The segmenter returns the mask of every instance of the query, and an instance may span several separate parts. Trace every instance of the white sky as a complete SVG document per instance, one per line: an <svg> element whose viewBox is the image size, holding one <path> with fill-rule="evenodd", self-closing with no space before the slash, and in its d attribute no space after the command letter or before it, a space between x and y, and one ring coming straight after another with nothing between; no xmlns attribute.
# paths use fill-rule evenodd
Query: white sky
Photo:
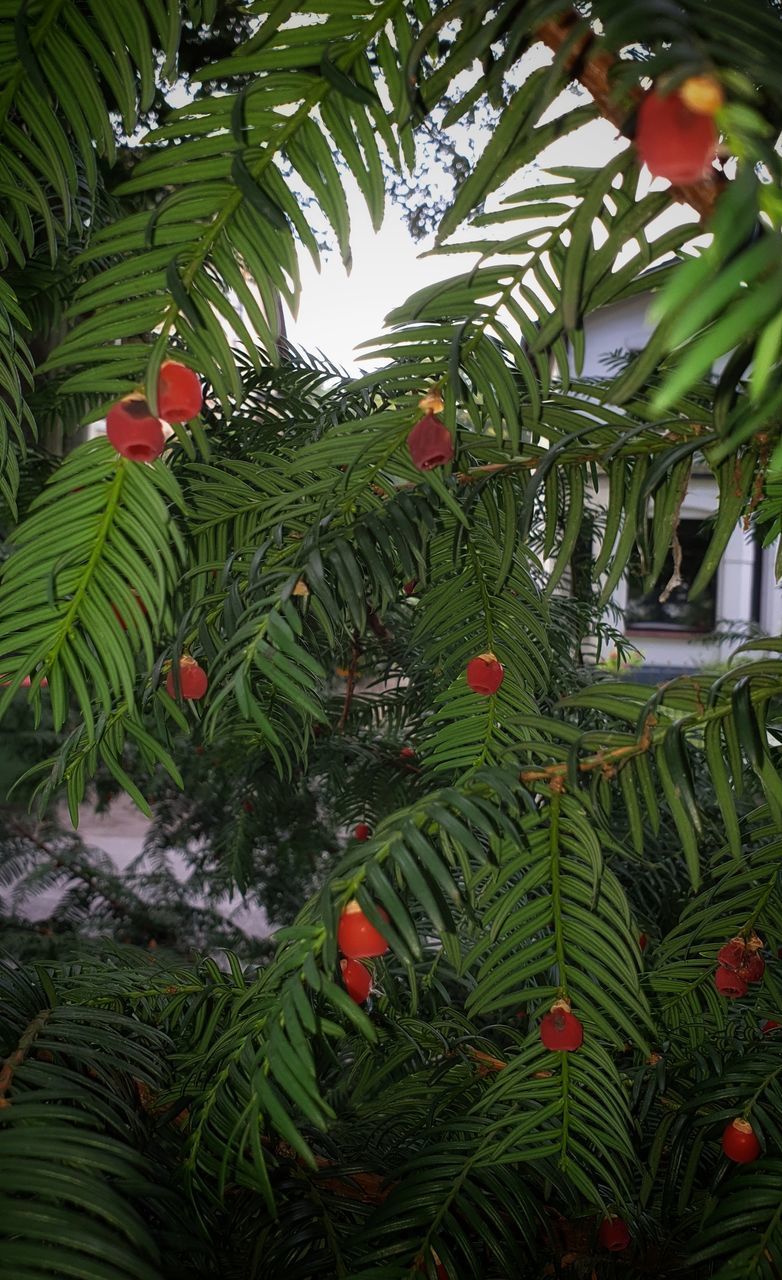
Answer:
<svg viewBox="0 0 782 1280"><path fill-rule="evenodd" d="M470 255L421 257L431 246L431 240L415 242L410 236L398 206L388 200L383 227L375 234L363 200L350 178L346 182L351 213L353 262L352 274L347 274L336 251L323 255L320 275L308 255L302 255L302 293L297 320L285 317L291 342L311 352L319 351L352 374L358 370L355 345L381 334L385 316L415 291L435 281L468 270L474 260ZM621 147L615 128L603 120L589 124L553 145L546 153L546 164L587 166L607 162ZM692 212L681 207L670 209L659 222L661 230L682 219L692 218ZM504 191L519 190L524 176L517 173L508 186L491 196L490 207L497 205ZM529 170L528 182L536 185L547 179L540 170ZM665 182L655 181L657 187L667 186Z"/></svg>

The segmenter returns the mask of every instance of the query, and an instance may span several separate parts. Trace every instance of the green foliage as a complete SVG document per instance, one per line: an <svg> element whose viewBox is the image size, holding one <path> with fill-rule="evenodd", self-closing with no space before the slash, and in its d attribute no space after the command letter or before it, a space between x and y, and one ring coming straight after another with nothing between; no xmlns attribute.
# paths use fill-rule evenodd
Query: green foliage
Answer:
<svg viewBox="0 0 782 1280"><path fill-rule="evenodd" d="M221 27L213 3L0 3L0 260L13 271L0 288L0 488L8 534L0 593L0 711L18 717L24 684L48 759L34 749L20 786L77 814L91 781L160 804L145 867L124 882L74 837L43 849L39 833L7 823L1 872L20 902L41 887L66 889L55 925L138 940L161 924L161 956L107 945L3 968L0 1159L6 1160L0 1261L15 1280L62 1274L117 1280L206 1275L393 1280L436 1271L495 1280L514 1272L770 1279L782 1268L779 1042L759 1020L781 1020L779 637L753 638L719 676L679 679L655 689L585 671L579 653L589 630L608 638L604 609L635 554L651 586L676 539L680 506L694 463L714 476L719 506L693 596L707 586L740 519L780 533L779 476L766 473L779 437L781 15L766 0L583 4L563 22L554 0L432 4L409 0L253 3ZM467 269L413 294L362 349L372 368L358 379L291 351L280 337L281 302L296 308L301 247L317 260L322 222L350 264L349 172L378 226L389 167L416 166L416 134L432 112L447 130L481 106L497 121L438 224L435 252L470 256ZM648 190L632 142L632 112L644 79L705 73L717 74L727 95L717 121L735 165L693 190ZM155 410L157 370L170 353L205 378L208 407L149 468L121 459L99 438L53 461L35 498L34 432L88 420L141 381ZM587 330L595 311L652 292L656 330L610 377L583 377ZM234 941L210 909L236 886L287 920L275 947L184 963L178 954ZM391 945L372 965L373 996L362 1010L341 984L336 924L354 897ZM405 445L423 391L437 387L455 446L455 466L418 472ZM720 944L756 928L770 960L762 981L729 1005L712 985ZM607 165L550 166L545 148L608 113L625 135ZM208 698L185 707L160 688L165 666L186 651L209 671ZM545 1050L538 1023L556 997L569 999L586 1035L572 1054ZM725 1122L747 1116L764 1146L757 1166L728 1170L717 1145ZM491 648L506 668L498 694L483 700L465 686L467 659ZM598 1222L612 1212L628 1219L634 1244L611 1262L596 1244ZM161 85L175 76L183 21L187 25L185 102L167 109ZM679 194L710 212L706 231L672 210ZM154 128L117 159L115 130L130 136L143 116ZM183 847L193 882L178 887L167 856ZM369 843L345 842L345 828L360 819L373 827ZM574 74L595 93L565 93ZM292 919L297 892L317 892Z"/></svg>

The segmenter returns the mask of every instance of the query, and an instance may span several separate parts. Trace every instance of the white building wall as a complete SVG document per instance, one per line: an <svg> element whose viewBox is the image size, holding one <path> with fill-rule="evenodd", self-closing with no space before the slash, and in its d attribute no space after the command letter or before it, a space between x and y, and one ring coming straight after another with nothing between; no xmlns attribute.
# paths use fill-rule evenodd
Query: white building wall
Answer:
<svg viewBox="0 0 782 1280"><path fill-rule="evenodd" d="M732 535L716 576L716 621L720 630L741 629L754 622L769 634L782 634L782 592L775 579L776 546L761 551L751 533L738 524ZM614 370L605 356L644 347L653 328L648 317L652 294L640 294L633 298L602 309L586 319L583 377L609 377ZM626 632L648 664L657 667L690 668L727 660L737 642L707 643L696 633L663 631L633 627ZM683 519L705 519L717 510L717 485L709 474L694 475L680 511ZM611 601L622 611L627 603L627 580L622 579ZM604 504L607 500L607 485L602 481L596 500ZM757 571L760 575L759 592L755 584L756 556L760 559Z"/></svg>

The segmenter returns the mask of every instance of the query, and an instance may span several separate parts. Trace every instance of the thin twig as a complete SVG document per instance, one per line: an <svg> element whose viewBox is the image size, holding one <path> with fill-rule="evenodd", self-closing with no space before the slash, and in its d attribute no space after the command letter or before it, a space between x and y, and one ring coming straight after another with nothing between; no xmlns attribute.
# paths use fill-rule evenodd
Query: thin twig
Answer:
<svg viewBox="0 0 782 1280"><path fill-rule="evenodd" d="M5 1060L0 1073L0 1108L5 1108L11 1105L10 1100L5 1096L12 1086L14 1073L24 1061L37 1036L52 1013L52 1009L48 1008L38 1013L24 1031L14 1052Z"/></svg>

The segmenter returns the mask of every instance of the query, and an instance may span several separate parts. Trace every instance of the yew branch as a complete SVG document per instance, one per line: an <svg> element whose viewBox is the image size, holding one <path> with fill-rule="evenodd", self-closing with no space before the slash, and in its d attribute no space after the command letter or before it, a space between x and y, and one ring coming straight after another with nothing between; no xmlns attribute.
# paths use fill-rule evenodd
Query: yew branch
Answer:
<svg viewBox="0 0 782 1280"><path fill-rule="evenodd" d="M604 118L614 124L620 132L626 133L631 112L643 94L637 89L630 97L627 106L619 101L610 80L611 72L617 61L615 54L599 48L598 36L588 28L579 36L574 36L574 29L583 23L583 18L573 9L558 18L547 20L536 30L537 38L556 54L565 45L569 45L565 58L565 65L592 96ZM692 206L704 221L710 216L724 182L715 172L714 178L703 179L697 183L670 187L674 198Z"/></svg>

